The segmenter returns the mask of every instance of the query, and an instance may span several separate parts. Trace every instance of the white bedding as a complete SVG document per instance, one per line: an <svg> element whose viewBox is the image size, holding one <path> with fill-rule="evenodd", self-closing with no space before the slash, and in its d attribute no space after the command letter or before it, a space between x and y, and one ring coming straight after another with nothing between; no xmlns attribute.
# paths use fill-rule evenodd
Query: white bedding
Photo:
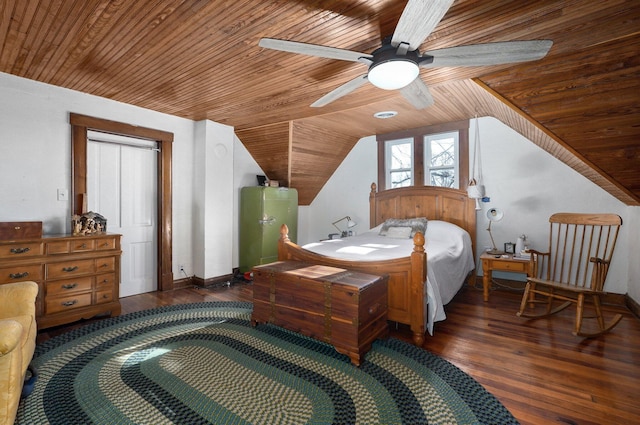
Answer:
<svg viewBox="0 0 640 425"><path fill-rule="evenodd" d="M425 318L425 326L431 335L433 334L433 324L446 318L444 307L460 289L468 273L475 268L473 257L470 237L468 233L456 225L443 221L429 220L427 226L425 237L425 247L427 254L427 279L426 286L427 290L424 295L425 309L428 313ZM378 235L379 226L356 236L307 244L302 248L330 257L359 261L375 261L405 257L413 251L413 240L409 238L391 238Z"/></svg>

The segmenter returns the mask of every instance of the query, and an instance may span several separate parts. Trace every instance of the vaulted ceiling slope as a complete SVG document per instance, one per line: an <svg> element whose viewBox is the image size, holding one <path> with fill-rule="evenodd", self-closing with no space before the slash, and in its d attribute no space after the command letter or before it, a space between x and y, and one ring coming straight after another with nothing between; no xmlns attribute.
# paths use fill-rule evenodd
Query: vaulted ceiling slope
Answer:
<svg viewBox="0 0 640 425"><path fill-rule="evenodd" d="M0 71L195 120L209 119L235 127L237 134L264 170L303 191L300 198L309 204L359 137L485 115L496 116L629 205L640 204L640 0L583 1L457 0L422 45L421 51L467 44L516 40L549 39L555 44L542 60L515 65L422 69L421 77L433 90L435 105L417 112L397 92L380 90L368 84L322 108L310 108L311 102L366 71L362 64L303 56L259 48L258 43L263 36L369 52L379 47L380 38L391 34L407 2L394 0L181 0L167 1L59 0L1 0L0 5ZM372 112L389 109L399 111L397 119L375 120Z"/></svg>

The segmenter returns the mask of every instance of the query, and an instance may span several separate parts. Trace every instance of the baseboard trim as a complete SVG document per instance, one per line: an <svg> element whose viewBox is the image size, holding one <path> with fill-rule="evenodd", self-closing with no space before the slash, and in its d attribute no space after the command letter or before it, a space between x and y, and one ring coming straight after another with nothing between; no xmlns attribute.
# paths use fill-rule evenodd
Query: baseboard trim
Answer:
<svg viewBox="0 0 640 425"><path fill-rule="evenodd" d="M173 281L173 289L180 289L193 286L193 277L188 277L179 279Z"/></svg>
<svg viewBox="0 0 640 425"><path fill-rule="evenodd" d="M192 279L192 284L198 286L205 287L215 285L226 284L224 285L229 285L234 275L231 274L210 278L205 279L195 276Z"/></svg>
<svg viewBox="0 0 640 425"><path fill-rule="evenodd" d="M627 294L625 296L625 303L626 307L630 310L635 317L640 318L640 304L639 304L632 298Z"/></svg>

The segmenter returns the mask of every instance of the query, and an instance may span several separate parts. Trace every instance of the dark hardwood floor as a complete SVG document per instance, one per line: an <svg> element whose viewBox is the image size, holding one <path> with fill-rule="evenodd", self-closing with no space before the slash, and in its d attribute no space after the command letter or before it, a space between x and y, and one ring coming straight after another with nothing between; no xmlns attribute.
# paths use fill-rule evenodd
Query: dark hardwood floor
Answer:
<svg viewBox="0 0 640 425"><path fill-rule="evenodd" d="M492 291L488 303L482 302L482 291L466 285L446 307L447 320L436 324L434 336L427 337L424 348L448 360L473 377L500 400L522 424L640 424L640 403L638 397L640 386L640 321L623 307L606 306L607 313L620 312L624 315L622 322L610 333L594 339L583 339L572 336L573 314L569 308L553 318L532 321L516 317L521 295L516 291L501 289ZM159 306L206 301L252 301L252 284L234 283L231 287L187 288L166 292L154 292L121 299L123 314ZM75 324L43 331L38 335L39 342L82 324ZM407 327L391 325L391 335L410 342L410 334Z"/></svg>

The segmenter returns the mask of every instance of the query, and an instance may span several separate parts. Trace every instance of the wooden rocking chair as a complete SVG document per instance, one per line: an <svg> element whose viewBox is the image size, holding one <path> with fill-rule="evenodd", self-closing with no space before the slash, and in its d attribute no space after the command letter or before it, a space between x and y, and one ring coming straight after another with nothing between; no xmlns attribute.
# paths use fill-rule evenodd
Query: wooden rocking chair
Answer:
<svg viewBox="0 0 640 425"><path fill-rule="evenodd" d="M533 318L545 317L556 313L575 303L577 308L573 335L585 337L595 337L612 329L623 317L619 314L606 324L601 309L600 296L604 294L603 288L622 221L617 214L594 214L558 213L550 217L550 232L548 252L540 252L533 250L531 259L534 276L528 277L518 316ZM595 332L582 332L583 318L596 318L599 330ZM595 316L584 316L585 299L592 299ZM543 312L536 311L537 305L543 303L546 307ZM555 300L565 301L557 307L553 306Z"/></svg>

